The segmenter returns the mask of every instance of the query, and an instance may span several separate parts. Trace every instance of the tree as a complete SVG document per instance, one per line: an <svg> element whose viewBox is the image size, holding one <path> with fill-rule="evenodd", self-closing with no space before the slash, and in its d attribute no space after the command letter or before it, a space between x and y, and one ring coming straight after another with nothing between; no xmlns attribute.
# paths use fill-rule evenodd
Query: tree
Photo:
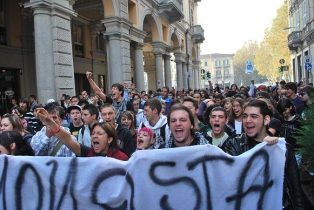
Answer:
<svg viewBox="0 0 314 210"><path fill-rule="evenodd" d="M238 84L244 84L242 85L247 86L249 85L251 80L255 80L257 84L258 83L259 83L262 78L258 75L258 73L255 68L252 74L246 74L245 72L246 66L246 62L249 60L253 61L255 56L256 50L258 49L258 45L256 41L249 41L244 44L241 49L238 50L235 54L233 61L234 65L235 79L235 83Z"/></svg>
<svg viewBox="0 0 314 210"><path fill-rule="evenodd" d="M264 39L260 44L256 52L254 62L260 75L266 76L270 80L274 82L278 80L281 76L277 68L280 67L279 60L283 59L286 61L284 65L288 65L290 69L290 58L288 46L288 42L287 38L289 33L283 29L288 26L288 8L287 1L285 1L283 5L277 10L277 15L273 21L272 26L268 29L265 30ZM287 73L290 75L290 72Z"/></svg>

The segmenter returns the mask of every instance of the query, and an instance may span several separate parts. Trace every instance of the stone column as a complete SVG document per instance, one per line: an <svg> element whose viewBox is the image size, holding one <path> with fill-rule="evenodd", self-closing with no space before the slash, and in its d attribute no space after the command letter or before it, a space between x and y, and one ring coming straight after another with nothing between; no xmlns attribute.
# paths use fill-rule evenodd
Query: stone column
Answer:
<svg viewBox="0 0 314 210"><path fill-rule="evenodd" d="M73 60L72 51L71 28L71 17L74 13L72 6L68 0L50 0L49 2L44 0L30 0L29 3L24 4L25 8L33 8L34 22L35 50L36 66L36 72L37 94L39 103L44 103L51 98L58 100L63 93L71 95L75 95L75 90Z"/></svg>
<svg viewBox="0 0 314 210"><path fill-rule="evenodd" d="M189 85L190 89L194 90L195 88L194 77L195 79L194 74L194 69L189 66L188 74L189 76L189 78L188 82L189 80Z"/></svg>
<svg viewBox="0 0 314 210"><path fill-rule="evenodd" d="M102 22L106 28L106 32L103 34L107 37L108 47L108 70L108 74L110 78L110 84L118 83L122 83L125 81L131 83L131 72L130 63L131 65L130 56L130 40L129 31L132 25L129 21L123 18L117 17L107 17Z"/></svg>
<svg viewBox="0 0 314 210"><path fill-rule="evenodd" d="M194 77L195 81L195 88L198 89L200 88L200 74L199 63L201 62L197 61L193 61L193 68L195 72L195 79Z"/></svg>
<svg viewBox="0 0 314 210"><path fill-rule="evenodd" d="M185 65L184 60L185 62L184 54L180 53L176 53L174 54L175 58L177 74L177 89L181 91L184 87L184 77L183 66Z"/></svg>
<svg viewBox="0 0 314 210"><path fill-rule="evenodd" d="M176 64L177 76L177 90L182 90L183 88L183 78L182 65L182 61L180 60L175 60Z"/></svg>
<svg viewBox="0 0 314 210"><path fill-rule="evenodd" d="M155 56L156 78L156 87L157 89L162 87L163 85L164 87L164 76L163 71L164 73L163 64L163 53L164 55L168 46L162 42L152 42L153 50Z"/></svg>
<svg viewBox="0 0 314 210"><path fill-rule="evenodd" d="M195 85L195 89L199 89L199 78L198 71L199 73L198 69L194 68L194 77Z"/></svg>
<svg viewBox="0 0 314 210"><path fill-rule="evenodd" d="M156 89L161 88L164 84L163 72L162 63L162 54L160 52L156 52L154 53L155 57L156 71L156 78L157 82L156 85Z"/></svg>
<svg viewBox="0 0 314 210"><path fill-rule="evenodd" d="M183 76L183 88L186 90L188 90L188 78L187 65L184 61L182 66Z"/></svg>
<svg viewBox="0 0 314 210"><path fill-rule="evenodd" d="M135 76L136 86L138 91L141 91L145 89L144 82L144 74L143 57L143 44L138 43L135 50Z"/></svg>
<svg viewBox="0 0 314 210"><path fill-rule="evenodd" d="M118 35L110 35L109 38L108 43L109 49L108 53L109 53L108 57L109 67L108 71L110 71L109 77L110 75L110 80L111 84L118 83L123 83L123 72L122 68L121 47L120 36Z"/></svg>
<svg viewBox="0 0 314 210"><path fill-rule="evenodd" d="M164 68L165 74L164 72L165 78L165 85L169 87L170 89L172 86L172 81L171 72L170 59L170 55L166 54L165 56L164 54Z"/></svg>

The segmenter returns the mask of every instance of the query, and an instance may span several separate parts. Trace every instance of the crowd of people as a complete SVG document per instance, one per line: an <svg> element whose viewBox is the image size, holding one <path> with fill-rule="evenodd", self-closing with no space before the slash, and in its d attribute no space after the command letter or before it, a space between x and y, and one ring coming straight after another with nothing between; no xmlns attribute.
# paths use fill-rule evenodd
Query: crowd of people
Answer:
<svg viewBox="0 0 314 210"><path fill-rule="evenodd" d="M295 137L297 130L301 128L301 121L306 120L305 110L311 103L309 96L314 86L282 81L274 86L263 86L255 87L253 80L248 87L234 85L222 89L217 85L204 90L177 91L173 88L163 87L156 91L137 91L134 87L128 90L124 85L116 83L112 85L110 94L104 93L100 87L94 82L92 72L85 72L92 91L91 95L85 90L78 96L63 95L60 100L52 99L48 100L46 104L37 104L35 94L19 100L12 99L12 107L9 113L4 114L1 118L0 133L0 154L70 157L106 156L122 160L128 160L136 150L147 150L211 144L217 146L230 155L237 156L249 150L261 142L275 144L280 137L285 138L287 146L283 205L284 209L303 209L303 205L298 168L294 153L295 148L300 147Z"/></svg>

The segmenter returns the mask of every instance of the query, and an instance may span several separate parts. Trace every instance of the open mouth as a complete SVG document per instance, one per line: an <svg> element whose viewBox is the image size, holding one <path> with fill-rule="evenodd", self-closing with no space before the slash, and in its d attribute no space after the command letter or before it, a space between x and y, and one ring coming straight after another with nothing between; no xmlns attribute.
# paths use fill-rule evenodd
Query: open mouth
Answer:
<svg viewBox="0 0 314 210"><path fill-rule="evenodd" d="M222 130L221 126L219 125L221 124L214 124L212 128L212 130L216 133L220 133Z"/></svg>
<svg viewBox="0 0 314 210"><path fill-rule="evenodd" d="M220 124L214 124L214 126L212 127L216 128L220 128Z"/></svg>
<svg viewBox="0 0 314 210"><path fill-rule="evenodd" d="M251 126L246 126L246 129L248 133L253 131L255 127L256 126L249 125Z"/></svg>
<svg viewBox="0 0 314 210"><path fill-rule="evenodd" d="M184 130L181 128L177 128L176 130L175 128L175 133L177 137L177 138L183 136L183 134Z"/></svg>
<svg viewBox="0 0 314 210"><path fill-rule="evenodd" d="M99 152L100 148L100 143L98 141L94 141L92 142L93 144L93 148L95 152Z"/></svg>

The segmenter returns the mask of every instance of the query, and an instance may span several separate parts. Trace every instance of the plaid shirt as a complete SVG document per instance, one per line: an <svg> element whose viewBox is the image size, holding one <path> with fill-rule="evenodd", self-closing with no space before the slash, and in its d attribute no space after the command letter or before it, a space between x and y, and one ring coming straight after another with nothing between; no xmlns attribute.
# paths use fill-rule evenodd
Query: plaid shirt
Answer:
<svg viewBox="0 0 314 210"><path fill-rule="evenodd" d="M209 143L203 135L199 132L195 132L194 135L194 139L191 145L189 146L198 145L204 145L209 144ZM174 143L174 140L172 134L169 139L166 143L164 148L171 148L176 147Z"/></svg>
<svg viewBox="0 0 314 210"><path fill-rule="evenodd" d="M50 138L46 136L46 127L44 127L39 131L32 137L31 144L32 149L33 149L36 156L50 156L54 149L57 145L59 141L59 139L58 138L54 136L50 137ZM67 146L63 144L60 148L55 155L55 156L62 157L75 157L75 155ZM69 132L69 128L61 127L64 129ZM73 135L72 139L76 141L75 137Z"/></svg>

